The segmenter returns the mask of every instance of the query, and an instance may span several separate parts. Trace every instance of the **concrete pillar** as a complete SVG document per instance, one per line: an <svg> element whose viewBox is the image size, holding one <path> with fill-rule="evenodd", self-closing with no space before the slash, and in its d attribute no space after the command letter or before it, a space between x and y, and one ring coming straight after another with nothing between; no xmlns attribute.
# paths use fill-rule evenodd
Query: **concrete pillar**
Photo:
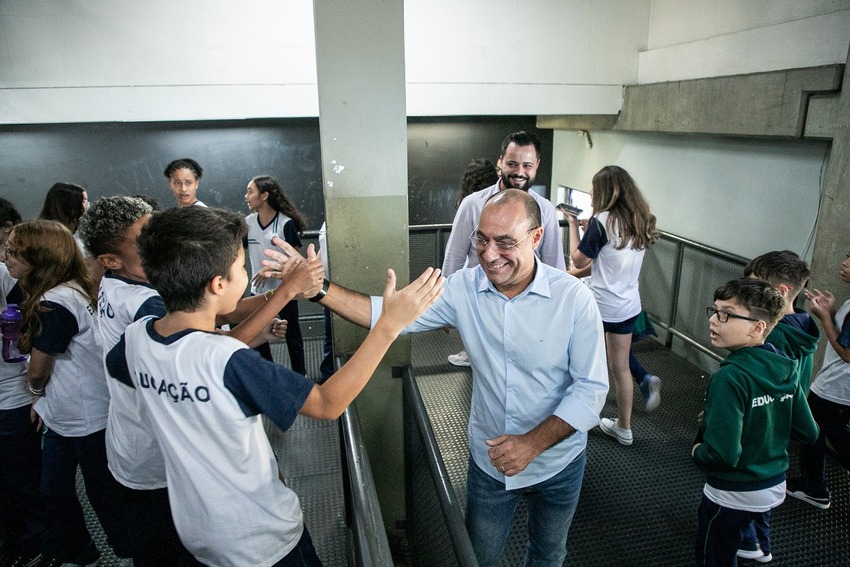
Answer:
<svg viewBox="0 0 850 567"><path fill-rule="evenodd" d="M850 55L845 65L841 92L835 95L814 96L809 100L804 136L816 138L832 138L832 144L815 235L811 269L810 286L821 290L828 289L834 293L839 307L850 295L850 288L841 279L838 273L840 263L850 249Z"/></svg>
<svg viewBox="0 0 850 567"><path fill-rule="evenodd" d="M400 287L409 281L408 233L407 152L404 52L404 2L396 0L359 0L353 3L336 0L314 0L314 7L322 163L331 278L342 285L369 294L382 294L388 268L395 269ZM410 339L398 340L356 402L385 522L388 528L404 517L403 446L401 410L401 381L391 377L391 367L410 362ZM366 332L336 317L333 322L336 353L351 353L359 346Z"/></svg>

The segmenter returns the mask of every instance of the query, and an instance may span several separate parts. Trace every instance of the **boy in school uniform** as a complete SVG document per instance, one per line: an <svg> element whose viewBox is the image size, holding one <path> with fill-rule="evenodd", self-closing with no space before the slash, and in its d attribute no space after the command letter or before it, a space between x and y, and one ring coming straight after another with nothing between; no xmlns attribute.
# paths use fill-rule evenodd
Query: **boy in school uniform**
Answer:
<svg viewBox="0 0 850 567"><path fill-rule="evenodd" d="M431 268L403 290L395 291L395 275L390 269L384 298L392 306L347 364L322 385L267 361L240 341L214 333L216 315L231 312L248 284L242 242L247 228L240 214L190 206L156 213L141 233L138 244L144 272L162 297L168 312L163 318L144 318L128 327L123 337L106 357L110 375L137 392L149 414L164 457L173 516L181 541L198 561L219 566L319 565L296 495L280 481L277 461L267 440L260 417L263 413L282 429L288 429L298 413L327 420L338 417L364 386L398 333L440 296L443 277ZM320 296L324 269L310 246L307 262L291 248L285 249L290 259L281 283L263 307L270 317L291 300Z"/></svg>
<svg viewBox="0 0 850 567"><path fill-rule="evenodd" d="M105 438L109 470L122 487L122 508L134 539L134 567L166 567L176 565L186 553L180 542L171 517L164 461L145 409L135 391L116 380L107 380L111 399ZM148 282L142 267L136 244L137 237L150 218L154 209L139 198L124 196L111 196L98 200L81 219L79 232L88 252L106 270L98 291L98 329L105 354L112 350L129 324L146 316L163 317L166 313L166 307L158 292ZM241 300L235 312L222 319L235 322L267 301L264 297ZM229 334L247 342L246 331L258 328L247 321ZM264 332L258 340L276 339L276 335ZM283 333L286 327L285 321L274 319Z"/></svg>
<svg viewBox="0 0 850 567"><path fill-rule="evenodd" d="M818 430L797 380L797 362L783 355L765 339L780 317L783 307L782 295L767 282L748 277L726 283L715 291L713 307L707 308L712 345L731 351L717 372L712 375L707 388L704 412L698 436L692 450L693 461L706 473L707 478L698 512L698 527L695 550L697 566L734 566L744 533L751 520L763 521L766 513L783 502L785 495L785 474L788 467L787 445L792 435L807 443L817 440Z"/></svg>
<svg viewBox="0 0 850 567"><path fill-rule="evenodd" d="M781 353L798 362L797 379L804 394L808 394L812 373L813 359L820 337L820 330L809 313L794 306L795 300L806 284L810 275L809 267L795 252L787 250L767 252L753 259L744 269L744 277L761 279L770 283L782 296L784 304L781 319L769 334L766 341L777 348ZM752 559L762 563L770 562L773 558L769 522L771 512L767 512L764 517L765 523L753 522L745 533L742 545L737 554L739 558Z"/></svg>
<svg viewBox="0 0 850 567"><path fill-rule="evenodd" d="M832 292L815 290L805 292L813 313L821 323L828 342L822 366L811 385L808 402L815 418L821 429L821 434L814 444L800 446L800 462L801 478L788 478L787 493L794 498L820 509L827 509L832 505L826 472L826 440L830 442L835 452L836 459L841 466L850 471L850 300L845 301L839 308ZM844 283L850 283L850 251L841 262L839 274Z"/></svg>
<svg viewBox="0 0 850 567"><path fill-rule="evenodd" d="M797 297L808 281L811 272L806 263L794 251L784 250L768 252L752 260L744 269L744 277L751 277L768 281L782 295L784 303L781 319L767 337L767 341L773 345L784 354L798 361L798 375L803 393L808 394L812 375L814 354L817 349L821 333L813 317L807 312L794 306Z"/></svg>

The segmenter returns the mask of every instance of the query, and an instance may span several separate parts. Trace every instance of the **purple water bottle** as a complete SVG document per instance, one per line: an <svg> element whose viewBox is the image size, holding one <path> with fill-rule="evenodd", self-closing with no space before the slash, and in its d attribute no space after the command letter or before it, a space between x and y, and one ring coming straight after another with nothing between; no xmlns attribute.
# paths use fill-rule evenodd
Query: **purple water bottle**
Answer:
<svg viewBox="0 0 850 567"><path fill-rule="evenodd" d="M25 361L27 357L19 352L17 344L21 334L21 329L23 317L21 312L16 304L9 304L0 317L0 332L2 332L2 352L3 360L8 363L17 363Z"/></svg>

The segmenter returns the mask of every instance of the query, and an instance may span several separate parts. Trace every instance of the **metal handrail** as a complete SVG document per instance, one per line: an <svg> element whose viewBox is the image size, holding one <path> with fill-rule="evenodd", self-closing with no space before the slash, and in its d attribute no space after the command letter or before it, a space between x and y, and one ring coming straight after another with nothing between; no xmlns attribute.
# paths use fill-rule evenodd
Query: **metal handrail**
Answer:
<svg viewBox="0 0 850 567"><path fill-rule="evenodd" d="M359 418L355 405L350 405L340 418L341 424L342 439L345 449L351 505L350 509L351 517L349 523L353 533L357 557L357 565L381 567L393 567L393 561L387 536L385 529L366 448L361 432Z"/></svg>
<svg viewBox="0 0 850 567"><path fill-rule="evenodd" d="M430 473L436 488L436 494L457 561L463 567L477 567L478 563L466 530L463 515L442 457L422 398L414 378L411 366L407 364L403 369L403 392L411 412L411 416L419 431Z"/></svg>

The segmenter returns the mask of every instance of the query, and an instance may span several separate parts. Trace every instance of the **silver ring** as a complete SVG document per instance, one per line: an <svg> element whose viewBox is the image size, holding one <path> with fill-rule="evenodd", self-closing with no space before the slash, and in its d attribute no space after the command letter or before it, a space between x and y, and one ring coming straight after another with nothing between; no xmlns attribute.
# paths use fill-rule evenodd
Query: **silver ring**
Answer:
<svg viewBox="0 0 850 567"><path fill-rule="evenodd" d="M500 466L499 468L500 472L505 473L505 468L504 466Z"/></svg>

